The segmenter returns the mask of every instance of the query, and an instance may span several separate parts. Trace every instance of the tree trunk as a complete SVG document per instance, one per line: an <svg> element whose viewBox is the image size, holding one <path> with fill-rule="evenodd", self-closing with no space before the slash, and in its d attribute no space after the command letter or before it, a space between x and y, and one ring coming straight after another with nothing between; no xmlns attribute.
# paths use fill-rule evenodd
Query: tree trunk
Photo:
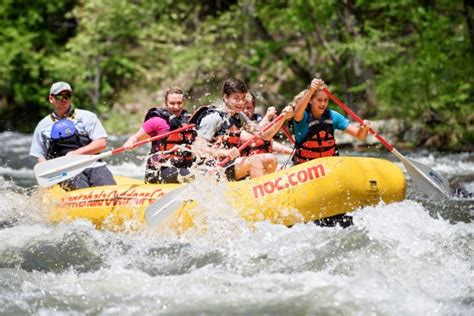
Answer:
<svg viewBox="0 0 474 316"><path fill-rule="evenodd" d="M293 73L304 81L309 83L312 79L312 74L308 71L296 61L294 57L286 52L281 48L277 49L272 51L273 54L277 56L281 60L285 60L289 61L289 66ZM273 38L264 25L262 21L257 15L255 11L255 6L252 0L251 2L243 8L251 18L255 28L255 30L260 38L265 41L274 43L279 42Z"/></svg>
<svg viewBox="0 0 474 316"><path fill-rule="evenodd" d="M94 62L94 71L95 69L93 80L93 85L92 89L87 92L88 95L92 102L92 106L94 111L97 111L99 102L101 97L101 76L100 61L100 57L96 55Z"/></svg>
<svg viewBox="0 0 474 316"><path fill-rule="evenodd" d="M472 13L474 9L474 0L465 0L463 1L464 5L464 12L466 17L466 21L468 26L468 28L471 44L472 51L474 52L474 26L473 22Z"/></svg>
<svg viewBox="0 0 474 316"><path fill-rule="evenodd" d="M364 65L364 61L357 55L351 57L350 63L351 67L347 69L345 81L349 87L360 84L362 82L366 84L364 93L365 95L366 107L363 109L357 106L359 111L362 110L363 114L371 113L372 114L376 112L377 103L377 99L370 83L373 76L372 70L368 67ZM358 22L355 15L351 10L351 9L347 3L342 9L340 16L348 33L355 38L361 38L361 33L357 30L356 25Z"/></svg>

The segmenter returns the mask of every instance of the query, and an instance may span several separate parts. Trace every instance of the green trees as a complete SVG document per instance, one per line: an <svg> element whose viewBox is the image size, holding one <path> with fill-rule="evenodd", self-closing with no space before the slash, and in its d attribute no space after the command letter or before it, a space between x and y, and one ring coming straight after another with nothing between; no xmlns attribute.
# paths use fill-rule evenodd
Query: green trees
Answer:
<svg viewBox="0 0 474 316"><path fill-rule="evenodd" d="M41 105L45 103L49 88L46 86L54 80L48 75L46 70L49 56L60 50L70 37L74 35L76 25L74 17L65 15L75 6L75 1L68 1L64 0L51 2L41 1L25 1L5 0L0 3L0 89L1 93L0 108L0 130L11 129L30 130L40 116L46 113Z"/></svg>
<svg viewBox="0 0 474 316"><path fill-rule="evenodd" d="M474 72L473 55L473 44L470 40L470 32L462 4L450 1L440 1L414 7L408 6L404 11L405 15L409 20L403 25L410 28L410 32L405 32L401 38L401 44L402 52L388 65L383 66L377 78L377 94L381 98L380 107L384 115L392 114L422 124L423 130L418 139L418 143L445 149L454 148L460 145L472 146L474 138L472 125L474 118L472 109L473 97L473 76Z"/></svg>
<svg viewBox="0 0 474 316"><path fill-rule="evenodd" d="M243 78L270 104L282 106L309 83L312 77L320 76L329 84L331 89L362 116L373 118L397 118L419 123L421 131L415 145L426 145L444 149L454 149L469 146L473 140L472 121L473 50L472 9L468 2L442 1L320 0L255 1L251 0L229 1L128 1L124 0L110 1L91 0L23 3L19 5L11 0L0 4L1 23L0 40L0 88L2 92L0 129L15 128L15 115L27 113L31 119L30 129L49 108L45 101L48 87L55 80L67 80L74 84L78 104L101 113L110 113L111 108L128 101L139 91L145 100L150 99L157 90L163 90L172 85L179 85L189 92L193 104L207 103L219 95L223 80L231 76Z"/></svg>

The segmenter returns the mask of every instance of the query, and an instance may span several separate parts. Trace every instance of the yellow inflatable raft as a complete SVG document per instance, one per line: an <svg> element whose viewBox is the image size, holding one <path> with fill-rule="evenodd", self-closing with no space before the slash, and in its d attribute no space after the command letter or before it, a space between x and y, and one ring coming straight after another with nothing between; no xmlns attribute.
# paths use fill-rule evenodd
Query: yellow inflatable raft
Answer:
<svg viewBox="0 0 474 316"><path fill-rule="evenodd" d="M252 222L265 220L289 226L297 223L317 220L349 212L359 207L376 204L382 201L386 203L404 200L406 184L402 171L394 164L388 161L374 158L348 157L329 157L315 160L295 166L256 179L225 183L223 192L214 194L222 194L229 206L236 209L244 219ZM55 223L80 219L87 219L93 222L97 227L118 230L130 227L130 222L143 223L144 212L149 205L172 190L179 188L182 184L145 184L139 180L117 177L118 185L89 188L66 192L56 186L46 191L43 200L49 221ZM187 203L164 223L180 231L193 226L193 217L200 211L199 203Z"/></svg>

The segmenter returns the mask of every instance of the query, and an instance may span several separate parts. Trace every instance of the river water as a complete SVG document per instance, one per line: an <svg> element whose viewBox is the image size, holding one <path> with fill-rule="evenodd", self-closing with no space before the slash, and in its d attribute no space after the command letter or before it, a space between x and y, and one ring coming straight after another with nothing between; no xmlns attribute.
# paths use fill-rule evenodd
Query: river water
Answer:
<svg viewBox="0 0 474 316"><path fill-rule="evenodd" d="M473 198L460 197L439 203L425 199L409 186L407 199L401 202L364 208L354 212L354 224L347 229L322 227L311 224L300 224L291 228L262 222L251 227L237 217L221 218L212 223L206 233L191 231L183 236L163 235L150 232L118 233L97 230L87 221L55 225L48 224L44 218L32 169L35 162L28 156L31 134L0 133L0 314L71 315L89 314L100 315L189 314L251 314L386 315L474 315L473 268L474 246ZM453 186L462 187L468 193L474 193L474 153L440 153L420 151L403 153L429 166L450 180ZM145 148L134 152L115 156L108 160L114 174L141 178ZM383 149L373 148L362 155L397 160ZM212 202L216 208L225 209L226 205L217 196ZM112 145L119 146L125 138L111 137ZM351 150L342 150L343 155L362 154Z"/></svg>

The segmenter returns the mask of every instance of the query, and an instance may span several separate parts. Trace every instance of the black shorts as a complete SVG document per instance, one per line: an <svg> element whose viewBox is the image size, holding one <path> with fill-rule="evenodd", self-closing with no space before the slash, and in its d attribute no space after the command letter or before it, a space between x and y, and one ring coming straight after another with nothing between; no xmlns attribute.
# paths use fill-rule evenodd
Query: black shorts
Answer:
<svg viewBox="0 0 474 316"><path fill-rule="evenodd" d="M73 178L60 183L60 185L64 190L69 191L78 189L83 188L100 186L111 185L115 185L116 183L110 170L104 165L99 167L91 168L87 168L82 172Z"/></svg>
<svg viewBox="0 0 474 316"><path fill-rule="evenodd" d="M228 181L236 181L235 164L235 160L231 160L233 161L230 161L223 166L224 169L225 167L225 174Z"/></svg>
<svg viewBox="0 0 474 316"><path fill-rule="evenodd" d="M179 181L179 177L185 177L190 175L190 170L187 168L179 168L172 166L162 166L157 170L147 169L145 173L145 183L182 183Z"/></svg>

